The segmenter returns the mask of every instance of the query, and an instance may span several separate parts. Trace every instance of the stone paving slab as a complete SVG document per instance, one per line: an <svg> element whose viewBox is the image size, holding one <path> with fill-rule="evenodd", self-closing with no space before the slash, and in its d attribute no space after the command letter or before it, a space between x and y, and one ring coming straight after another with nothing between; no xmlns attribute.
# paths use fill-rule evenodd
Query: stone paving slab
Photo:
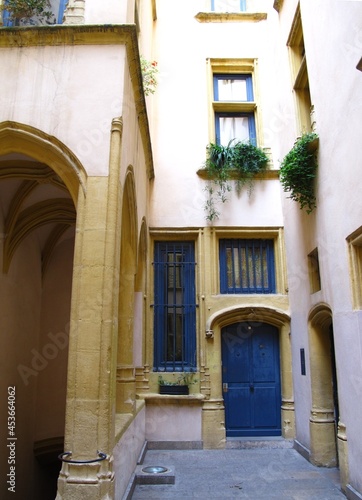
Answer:
<svg viewBox="0 0 362 500"><path fill-rule="evenodd" d="M276 499L283 500L328 500L347 499L340 490L338 469L327 469L315 467L305 460L295 449L256 449L194 450L148 450L142 466L153 465L161 466L165 465L173 467L175 475L175 485L169 485L160 484L154 485L136 485L131 500L150 499L184 500L193 499L219 499L240 498L258 500Z"/></svg>

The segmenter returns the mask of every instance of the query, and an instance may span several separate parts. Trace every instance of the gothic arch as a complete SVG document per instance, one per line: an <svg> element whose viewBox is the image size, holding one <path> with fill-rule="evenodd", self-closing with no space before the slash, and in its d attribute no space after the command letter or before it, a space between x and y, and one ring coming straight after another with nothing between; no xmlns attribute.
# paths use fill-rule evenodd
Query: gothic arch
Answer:
<svg viewBox="0 0 362 500"><path fill-rule="evenodd" d="M118 342L117 365L117 386L116 409L117 413L133 413L135 410L135 385L134 362L134 315L135 293L135 280L137 260L137 210L135 184L133 168L129 165L125 177L123 195L122 199L121 228L120 270L119 293L118 318Z"/></svg>
<svg viewBox="0 0 362 500"><path fill-rule="evenodd" d="M16 383L20 399L25 400L21 425L27 429L27 437L19 450L19 473L24 476L24 484L30 489L44 487L55 489L58 472L52 469L52 461L63 448L67 378L69 328L72 290L76 211L79 196L85 195L86 172L76 157L61 141L31 126L11 121L0 122L0 197L2 210L0 219L4 240L2 251L3 261L3 273L1 277L1 298L6 304L0 319L4 346L1 363L6 363L6 377L2 383ZM32 353L42 359L42 363L35 364Z"/></svg>
<svg viewBox="0 0 362 500"><path fill-rule="evenodd" d="M335 420L335 406L333 390L333 368L334 364L333 333L332 311L328 305L324 303L319 303L311 310L308 318L311 384L312 404L310 419L311 451L310 461L319 466L336 466L338 462L337 453L337 444L336 429L338 424Z"/></svg>
<svg viewBox="0 0 362 500"><path fill-rule="evenodd" d="M5 121L0 124L0 156L15 153L19 153L31 157L43 165L48 165L56 173L67 188L76 207L77 203L79 185L85 191L86 179L87 175L82 165L73 153L59 140L31 126L11 121ZM26 170L21 175L26 175Z"/></svg>

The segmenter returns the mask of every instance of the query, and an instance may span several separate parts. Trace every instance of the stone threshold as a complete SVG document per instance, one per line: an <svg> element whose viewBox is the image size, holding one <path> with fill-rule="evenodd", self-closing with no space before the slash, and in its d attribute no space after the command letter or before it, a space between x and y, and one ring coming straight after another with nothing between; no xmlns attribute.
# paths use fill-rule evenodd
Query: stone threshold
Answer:
<svg viewBox="0 0 362 500"><path fill-rule="evenodd" d="M289 449L294 447L294 439L286 439L282 437L277 436L278 437L230 437L226 438L225 449Z"/></svg>

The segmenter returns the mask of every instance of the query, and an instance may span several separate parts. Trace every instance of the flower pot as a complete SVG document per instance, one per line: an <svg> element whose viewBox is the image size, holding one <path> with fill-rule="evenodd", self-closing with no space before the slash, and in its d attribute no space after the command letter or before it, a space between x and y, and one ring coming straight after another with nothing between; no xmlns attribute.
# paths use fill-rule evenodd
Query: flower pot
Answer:
<svg viewBox="0 0 362 500"><path fill-rule="evenodd" d="M176 395L188 395L189 393L189 387L186 385L159 385L159 393L161 394Z"/></svg>

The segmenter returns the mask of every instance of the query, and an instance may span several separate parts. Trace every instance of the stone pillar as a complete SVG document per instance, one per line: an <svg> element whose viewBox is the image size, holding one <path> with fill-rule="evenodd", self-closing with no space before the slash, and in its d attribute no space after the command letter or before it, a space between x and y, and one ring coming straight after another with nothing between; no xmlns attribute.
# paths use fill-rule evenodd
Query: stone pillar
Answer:
<svg viewBox="0 0 362 500"><path fill-rule="evenodd" d="M202 433L203 445L205 449L210 449L225 448L226 439L225 422L225 411L223 399L211 399L204 402L202 413Z"/></svg>
<svg viewBox="0 0 362 500"><path fill-rule="evenodd" d="M64 19L63 24L70 25L75 25L84 24L85 6L85 0L69 0L65 10Z"/></svg>
<svg viewBox="0 0 362 500"><path fill-rule="evenodd" d="M315 466L333 467L337 466L336 442L335 427L334 410L322 408L314 408L311 410L310 423L310 436L311 440L310 449L310 460Z"/></svg>
<svg viewBox="0 0 362 500"><path fill-rule="evenodd" d="M65 452L72 452L65 457L59 478L57 499L109 499L114 497L114 474L112 468L112 451L114 447L114 425L117 327L119 276L119 209L120 187L119 177L122 124L121 118L113 121L112 128L109 177L88 177L86 185L86 196L80 189L78 202L73 281L69 351L66 412L65 441ZM98 452L105 454L100 456Z"/></svg>
<svg viewBox="0 0 362 500"><path fill-rule="evenodd" d="M281 413L282 435L285 439L291 439L295 438L295 413L293 393L292 363L290 333L290 325L289 324L281 326L280 335L280 343L281 375L281 386L282 400Z"/></svg>
<svg viewBox="0 0 362 500"><path fill-rule="evenodd" d="M346 426L341 422L339 422L338 429L337 439L338 453L338 458L340 474L340 482L342 491L346 493L346 487L349 482L349 476L348 453L348 446L346 432Z"/></svg>

